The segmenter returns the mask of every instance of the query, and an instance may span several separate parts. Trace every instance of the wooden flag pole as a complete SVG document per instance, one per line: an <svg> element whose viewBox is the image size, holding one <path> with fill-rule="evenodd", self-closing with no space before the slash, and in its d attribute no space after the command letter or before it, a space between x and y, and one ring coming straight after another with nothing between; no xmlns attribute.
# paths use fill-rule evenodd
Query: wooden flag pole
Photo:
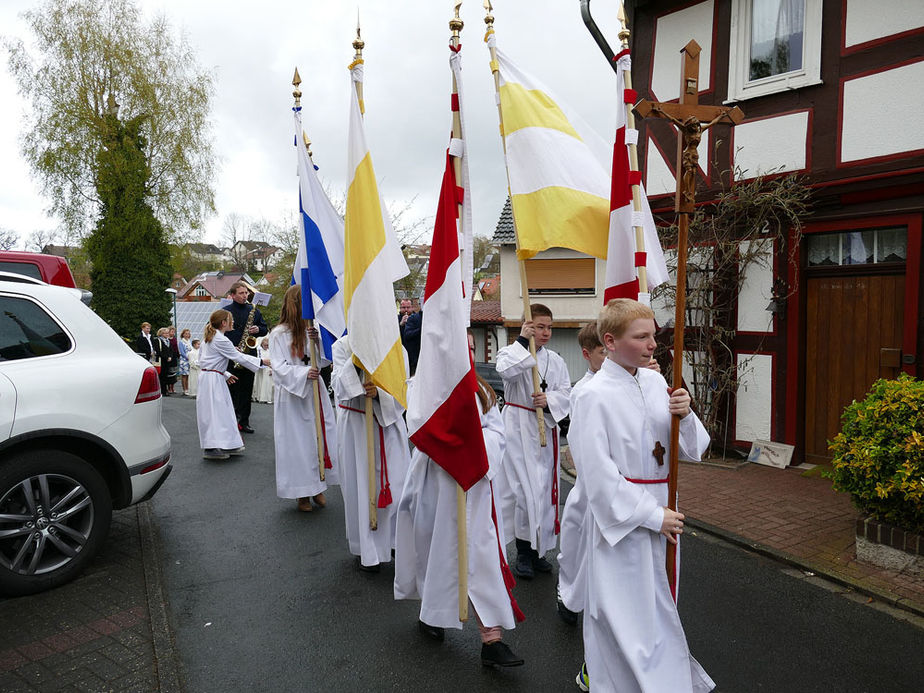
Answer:
<svg viewBox="0 0 924 693"><path fill-rule="evenodd" d="M675 199L675 210L678 214L677 269L676 300L673 345L673 389L681 388L684 380L682 375L685 320L687 247L688 240L689 216L695 209L696 177L698 166L698 147L704 131L719 122L735 125L743 120L745 114L738 108L698 105L698 78L700 45L691 40L681 51L681 79L679 103L659 103L642 100L634 107L641 117L659 117L672 122L679 130L676 172L677 188ZM674 415L671 422L668 488L668 507L676 512L679 463L679 440L680 418ZM676 596L676 545L668 542L666 556L666 569L672 595Z"/></svg>
<svg viewBox="0 0 924 693"><path fill-rule="evenodd" d="M624 4L620 1L618 13L621 29L618 35L623 50L628 52L630 31L627 27ZM643 225L634 225L636 245L637 257L643 257L646 251L644 229ZM630 169L635 174L639 171L637 141L633 140L627 144L628 148ZM645 263L636 266L640 294L648 294L647 265ZM632 183L633 209L637 214L642 212L641 193L641 185L637 182ZM626 108L627 113L626 122L626 132L636 130L634 111L625 104L620 104L620 108ZM623 70L624 88L629 91L632 87L631 69Z"/></svg>
<svg viewBox="0 0 924 693"><path fill-rule="evenodd" d="M367 462L369 497L369 521L370 529L374 531L378 528L377 515L377 502L376 491L374 441L374 421L372 397L366 394L364 411L367 445ZM350 69L363 62L362 51L365 42L361 39L359 21L357 17L356 39L352 43L355 50L354 61L350 64ZM364 115L364 107L362 83L355 80L354 85L361 114ZM371 376L363 366L364 383L372 383Z"/></svg>
<svg viewBox="0 0 924 693"><path fill-rule="evenodd" d="M532 322L532 317L528 289L528 282L524 260L519 259L520 244L515 213L513 211L512 195L510 195L509 174L508 169L508 194L511 200L511 208L518 258L519 273L524 310L524 322ZM490 57L490 66L493 74L496 93L499 121L503 147L506 155L506 139L503 124L503 116L500 101L500 77L495 47L489 45ZM529 350L535 364L532 369L533 389L535 393L540 392L540 379L535 339L531 336L529 340ZM547 440L544 413L542 407L535 407L540 443L541 447L547 447ZM484 0L484 6L486 13L484 20L487 27L486 38L494 33L492 7L490 0Z"/></svg>
<svg viewBox="0 0 924 693"><path fill-rule="evenodd" d="M314 400L316 436L319 464L319 477L321 481L325 481L324 450L324 436L320 416L320 394L318 388L314 386ZM293 94L296 109L300 109L300 98L302 94L299 88L301 80L296 67L292 83L295 88ZM311 366L317 369L317 359L314 341L309 339L310 356ZM308 157L309 163L311 163L310 141L303 130L303 141ZM313 321L308 321L310 327L314 327Z"/></svg>
<svg viewBox="0 0 924 693"><path fill-rule="evenodd" d="M468 572L466 495L461 486L457 486L456 492L457 508L458 573L458 603L459 619L462 623L468 620ZM452 111L452 138L461 140L462 136L461 117L461 105L458 101L458 85L453 71L452 76L452 88L453 102L458 105ZM451 47L457 52L460 48L460 33L464 25L459 15L462 2L457 0L454 10L454 16L449 22L449 27L451 31ZM460 157L453 157L454 176L458 187L462 184L462 173ZM458 208L457 218L461 221L462 217L461 199ZM470 291L470 286L464 288Z"/></svg>

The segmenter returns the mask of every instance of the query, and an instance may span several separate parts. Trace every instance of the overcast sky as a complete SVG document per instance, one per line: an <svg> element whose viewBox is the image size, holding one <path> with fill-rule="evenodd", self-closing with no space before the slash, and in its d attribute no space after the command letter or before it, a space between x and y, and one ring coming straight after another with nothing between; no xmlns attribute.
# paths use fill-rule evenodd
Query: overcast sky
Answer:
<svg viewBox="0 0 924 693"><path fill-rule="evenodd" d="M298 207L291 119L293 70L297 65L302 79L303 121L323 183L338 194L346 188L346 146L350 81L347 66L352 61L357 4L338 0L271 0L261 3L219 0L137 0L147 17L163 11L177 32L183 31L203 67L215 71L217 88L213 112L215 139L222 166L215 182L217 214L207 222L201 241L218 242L224 217L232 213L275 220ZM412 216L431 219L434 213L450 127L448 43L453 0L366 0L359 5L365 60L366 133L382 194L389 206L415 200ZM579 0L497 0L493 11L499 48L580 114L609 143L613 138L616 78L581 21ZM462 5L465 108L475 233L491 235L506 196L506 177L484 32L482 0L468 0ZM0 188L0 227L18 231L22 243L34 229L55 229L59 222L43 214L47 205L20 154L18 141L25 102L16 93L4 53L0 69L0 156L4 183ZM0 33L27 38L27 29L18 15L36 3L25 0L4 0L0 5ZM599 0L591 5L612 46L617 47L616 0Z"/></svg>

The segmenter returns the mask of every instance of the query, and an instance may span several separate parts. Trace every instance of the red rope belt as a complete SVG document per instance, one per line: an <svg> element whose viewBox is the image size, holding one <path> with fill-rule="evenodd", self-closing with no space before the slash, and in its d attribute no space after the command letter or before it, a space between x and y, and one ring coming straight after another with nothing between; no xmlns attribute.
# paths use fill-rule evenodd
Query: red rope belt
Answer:
<svg viewBox="0 0 924 693"><path fill-rule="evenodd" d="M491 517L495 527L499 558L502 575L514 615L517 622L523 622L526 618L513 595L512 589L516 583L513 575L506 560L505 552L500 542L500 535L494 499L493 486L493 482L489 481L489 485L492 503L491 510Z"/></svg>
<svg viewBox="0 0 924 693"><path fill-rule="evenodd" d="M213 369L201 368L200 370L207 372L213 372L218 373L223 376L225 372L223 371Z"/></svg>
<svg viewBox="0 0 924 693"><path fill-rule="evenodd" d="M628 481L635 484L641 484L645 485L652 484L660 484L668 482L668 477L655 479L636 479L627 477L623 477Z"/></svg>
<svg viewBox="0 0 924 693"><path fill-rule="evenodd" d="M559 504L558 471L559 446L558 435L558 427L552 428L553 442L553 466L551 499L555 512L554 535L560 534ZM508 401L505 406L507 405L526 410L535 412L535 408L529 407L523 405Z"/></svg>
<svg viewBox="0 0 924 693"><path fill-rule="evenodd" d="M388 476L384 436L384 428L376 421L379 432L380 454L380 491L377 503L377 508L384 508L390 505L393 501ZM343 409L365 415L365 411L341 403L338 406Z"/></svg>

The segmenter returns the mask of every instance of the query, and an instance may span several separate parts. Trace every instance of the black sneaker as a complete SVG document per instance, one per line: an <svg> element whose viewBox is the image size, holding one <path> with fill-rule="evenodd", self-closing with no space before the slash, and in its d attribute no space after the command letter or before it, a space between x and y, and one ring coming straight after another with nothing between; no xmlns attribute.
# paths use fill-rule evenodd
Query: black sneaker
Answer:
<svg viewBox="0 0 924 693"><path fill-rule="evenodd" d="M494 667L509 667L520 666L524 664L524 660L516 656L503 641L498 640L494 642L483 644L481 652L481 658L483 666Z"/></svg>
<svg viewBox="0 0 924 693"><path fill-rule="evenodd" d="M557 613L563 622L570 626L576 626L578 619L578 613L568 609L560 598L557 601Z"/></svg>
<svg viewBox="0 0 924 693"><path fill-rule="evenodd" d="M512 569L512 572L518 577L525 580L531 580L535 575L532 558L529 554L519 553Z"/></svg>
<svg viewBox="0 0 924 693"><path fill-rule="evenodd" d="M552 564L544 557L537 554L532 558L532 566L534 571L542 573L551 573L553 569Z"/></svg>
<svg viewBox="0 0 924 693"><path fill-rule="evenodd" d="M434 640L439 641L444 641L444 628L430 625L418 619L418 629L421 634L425 635Z"/></svg>
<svg viewBox="0 0 924 693"><path fill-rule="evenodd" d="M222 452L230 456L238 456L243 454L245 450L244 446L232 449L223 449Z"/></svg>
<svg viewBox="0 0 924 693"><path fill-rule="evenodd" d="M214 448L212 449L203 449L203 458L210 460L225 460L229 459L230 455L222 450Z"/></svg>

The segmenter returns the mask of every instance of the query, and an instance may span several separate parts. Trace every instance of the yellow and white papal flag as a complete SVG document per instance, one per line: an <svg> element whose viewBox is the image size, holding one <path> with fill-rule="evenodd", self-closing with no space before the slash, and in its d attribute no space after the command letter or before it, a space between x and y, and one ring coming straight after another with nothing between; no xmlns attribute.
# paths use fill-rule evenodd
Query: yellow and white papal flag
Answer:
<svg viewBox="0 0 924 693"><path fill-rule="evenodd" d="M403 406L407 407L405 362L396 312L393 283L410 272L396 240L387 210L382 203L378 190L371 157L365 138L362 109L353 83L363 84L363 63L351 65L351 103L348 144L348 173L351 177L347 191L344 237L345 270L344 275L344 296L347 330L355 359L368 372L376 385L396 398Z"/></svg>
<svg viewBox="0 0 924 693"><path fill-rule="evenodd" d="M570 248L601 258L606 258L607 252L610 205L610 176L605 162L609 147L535 79L520 69L498 49L497 63L490 66L500 72L500 99L510 192L519 245L518 258L527 259L550 247ZM496 46L496 37L491 31L485 41Z"/></svg>

